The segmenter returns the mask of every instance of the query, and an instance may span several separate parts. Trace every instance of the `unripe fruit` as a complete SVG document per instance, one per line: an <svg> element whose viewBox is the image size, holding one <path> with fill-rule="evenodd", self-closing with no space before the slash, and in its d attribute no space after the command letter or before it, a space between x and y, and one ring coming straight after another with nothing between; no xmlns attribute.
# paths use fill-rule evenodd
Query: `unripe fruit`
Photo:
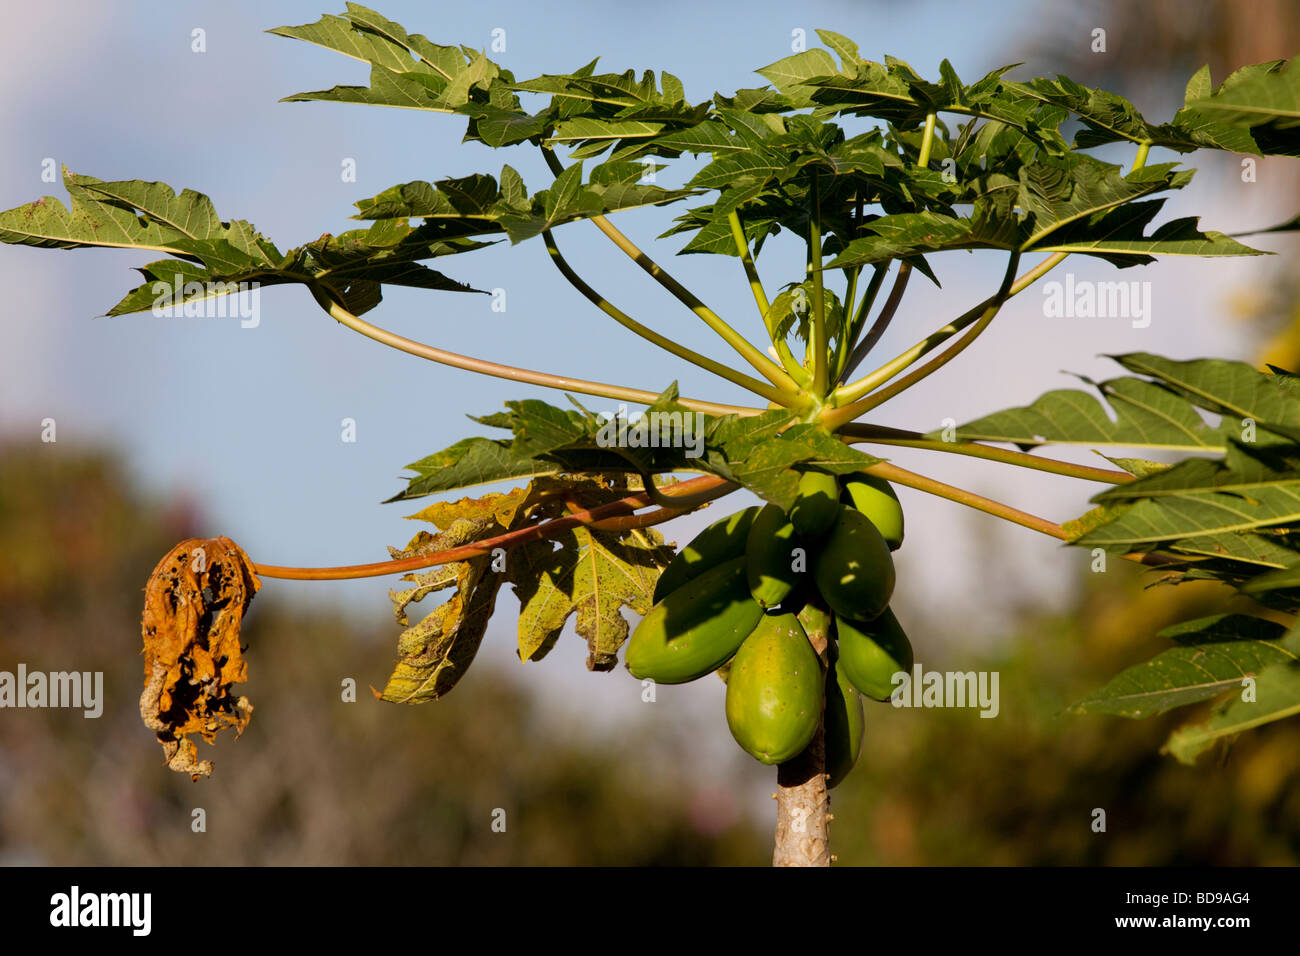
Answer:
<svg viewBox="0 0 1300 956"><path fill-rule="evenodd" d="M840 515L820 550L813 559L812 571L819 593L835 614L854 620L870 620L882 612L888 605L895 583L895 571L887 544L870 520L853 508L842 505Z"/></svg>
<svg viewBox="0 0 1300 956"><path fill-rule="evenodd" d="M625 659L628 669L635 677L667 684L686 683L710 673L730 658L753 630L763 611L750 596L746 582L744 556L727 562L693 579L655 605L641 621L628 641Z"/></svg>
<svg viewBox="0 0 1300 956"><path fill-rule="evenodd" d="M806 748L814 735L822 718L823 678L820 662L795 614L765 615L737 653L728 676L725 709L729 728L740 746L762 763L775 764L790 759Z"/></svg>
<svg viewBox="0 0 1300 956"><path fill-rule="evenodd" d="M690 580L729 560L744 555L748 533L761 507L756 505L725 517L709 525L678 553L660 575L652 599L657 603Z"/></svg>
<svg viewBox="0 0 1300 956"><path fill-rule="evenodd" d="M838 515L839 509L839 487L835 476L823 472L808 470L801 475L798 487L798 496L789 512L790 519L799 535L809 538L818 538L827 531Z"/></svg>
<svg viewBox="0 0 1300 956"><path fill-rule="evenodd" d="M747 578L752 597L765 608L771 608L781 603L790 593L802 575L794 569L796 560L794 552L800 545L794 526L782 509L771 503L763 507L750 529L746 544Z"/></svg>
<svg viewBox="0 0 1300 956"><path fill-rule="evenodd" d="M828 775L827 788L834 788L847 776L857 761L861 748L864 729L863 705L859 693L849 680L838 662L832 662L826 678L826 698L824 714L825 771Z"/></svg>
<svg viewBox="0 0 1300 956"><path fill-rule="evenodd" d="M892 487L887 481L865 473L858 473L847 477L844 483L844 499L873 523L892 551L900 548L904 535L904 520L902 508Z"/></svg>
<svg viewBox="0 0 1300 956"><path fill-rule="evenodd" d="M914 662L912 646L891 610L887 609L871 622L856 621L836 616L838 655L837 666L859 691L871 698L882 701L889 700L895 688L894 675L899 672L910 673Z"/></svg>

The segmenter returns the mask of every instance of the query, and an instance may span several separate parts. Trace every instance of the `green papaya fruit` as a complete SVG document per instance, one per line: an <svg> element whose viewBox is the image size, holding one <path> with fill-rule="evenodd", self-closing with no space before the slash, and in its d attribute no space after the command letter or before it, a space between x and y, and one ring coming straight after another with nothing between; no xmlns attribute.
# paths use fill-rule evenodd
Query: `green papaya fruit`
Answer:
<svg viewBox="0 0 1300 956"><path fill-rule="evenodd" d="M808 746L821 720L823 697L823 676L819 659L794 613L764 615L737 653L728 675L725 708L728 725L740 746L762 763L775 764L790 759Z"/></svg>
<svg viewBox="0 0 1300 956"><path fill-rule="evenodd" d="M887 701L895 690L894 675L900 671L910 674L914 662L912 646L891 610L887 609L871 622L856 621L836 615L836 627L838 654L837 666L861 693L876 700Z"/></svg>
<svg viewBox="0 0 1300 956"><path fill-rule="evenodd" d="M841 506L840 516L812 561L813 576L818 590L824 600L836 614L854 620L871 620L888 606L895 583L895 573L892 559L886 542L870 520L852 507Z"/></svg>
<svg viewBox="0 0 1300 956"><path fill-rule="evenodd" d="M840 488L834 475L809 469L801 475L798 487L798 497L790 509L789 517L798 533L808 538L817 538L826 532L838 516Z"/></svg>
<svg viewBox="0 0 1300 956"><path fill-rule="evenodd" d="M803 574L795 570L796 562L795 549L802 546L793 524L782 509L772 504L766 504L759 513L750 529L746 544L747 578L752 596L763 608L771 608L781 603L790 593ZM799 557L807 562L806 554Z"/></svg>
<svg viewBox="0 0 1300 956"><path fill-rule="evenodd" d="M901 505L891 485L886 481L869 474L859 473L847 477L844 483L844 500L872 521L892 551L901 547L904 535L904 518Z"/></svg>
<svg viewBox="0 0 1300 956"><path fill-rule="evenodd" d="M857 761L861 748L864 729L863 707L860 695L837 662L832 662L826 676L826 698L824 714L825 770L828 775L827 788L834 788L847 776Z"/></svg>
<svg viewBox="0 0 1300 956"><path fill-rule="evenodd" d="M744 554L748 532L762 507L756 505L725 517L709 525L678 553L660 575L653 596L653 601L657 603L691 579L721 564Z"/></svg>
<svg viewBox="0 0 1300 956"><path fill-rule="evenodd" d="M762 616L762 610L749 593L746 580L746 562L742 555L696 577L653 606L634 630L627 644L626 665L635 677L667 684L686 683L708 674L732 657Z"/></svg>

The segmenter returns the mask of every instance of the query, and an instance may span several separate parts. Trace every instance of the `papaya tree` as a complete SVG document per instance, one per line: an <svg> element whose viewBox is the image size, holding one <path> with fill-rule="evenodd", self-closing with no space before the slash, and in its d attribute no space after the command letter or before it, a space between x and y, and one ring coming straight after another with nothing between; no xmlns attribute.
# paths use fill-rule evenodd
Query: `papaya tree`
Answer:
<svg viewBox="0 0 1300 956"><path fill-rule="evenodd" d="M911 642L890 605L905 527L894 484L976 509L1094 554L1149 566L1169 582L1217 579L1249 597L1258 613L1226 613L1174 627L1169 650L1118 675L1076 709L1138 718L1200 703L1209 708L1172 734L1166 749L1185 762L1238 733L1300 712L1300 470L1300 381L1293 372L1218 359L1115 354L1116 376L934 432L874 425L870 413L958 359L1016 297L1070 256L1096 257L1122 270L1166 256L1248 256L1262 253L1189 217L1158 221L1167 195L1192 179L1181 155L1201 150L1295 156L1300 149L1300 67L1294 59L1247 66L1215 85L1207 69L1190 78L1184 106L1167 122L1149 122L1123 97L1064 79L1010 80L1008 66L966 84L945 60L932 81L899 59L870 60L844 35L818 30L822 44L758 69L765 84L693 101L673 73L597 72L597 64L523 80L471 47L436 43L352 2L344 13L270 31L368 63L370 82L286 97L447 113L464 121L466 142L541 153L551 178L530 188L516 168L396 185L355 205L362 227L283 250L243 220L222 220L207 195L150 181L108 181L64 170L67 203L51 196L0 214L2 241L50 248L123 247L158 256L108 315L201 308L244 289L297 284L342 327L419 359L566 393L568 406L522 399L475 420L496 437L472 436L418 460L393 503L432 499L414 516L432 525L383 562L331 568L284 567L251 558L230 538L182 541L159 564L146 589L143 715L175 771L210 774L191 740L248 723L241 618L265 577L319 580L402 574L407 586L391 593L403 633L382 700L418 704L448 694L470 666L510 583L521 660L540 660L571 621L596 672L624 664L644 684L689 682L715 672L726 682L724 716L742 749L777 770L776 864L829 864L829 791L851 771L873 707L914 692ZM460 296L482 293L442 271L447 259L502 242L540 248L581 298L642 341L753 395L745 406L680 394L676 382L596 381L463 355L399 335L367 319L390 285ZM601 293L558 246L559 226L588 223L723 341L725 357L706 356L647 324ZM973 457L1097 487L1090 510L1064 525L892 464L886 456L897 447ZM745 300L715 311L613 223L620 210L681 205L662 237L677 253L726 257ZM909 283L936 281L942 252L979 250L997 263L970 308L942 322L902 308ZM746 488L762 504L723 515L679 550L655 528ZM785 230L804 244L804 271L777 288L763 282L756 264L768 240ZM1039 453L1050 444L1108 451L1109 468L1078 464ZM917 341L895 356L877 352L886 328L907 320ZM678 186L660 185L656 173L689 155L697 169ZM412 625L407 611L438 591L451 596ZM750 307L747 327L722 317ZM619 403L617 412L590 409L593 399ZM1124 164L1098 158L1129 146Z"/></svg>

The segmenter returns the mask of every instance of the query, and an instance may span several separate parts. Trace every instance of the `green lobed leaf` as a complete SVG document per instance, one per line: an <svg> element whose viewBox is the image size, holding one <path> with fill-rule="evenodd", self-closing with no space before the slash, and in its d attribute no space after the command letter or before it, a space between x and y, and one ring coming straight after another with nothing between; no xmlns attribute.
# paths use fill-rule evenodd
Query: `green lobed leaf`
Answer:
<svg viewBox="0 0 1300 956"><path fill-rule="evenodd" d="M520 175L508 165L503 167L499 182L486 174L441 180L431 183L417 181L394 186L372 198L357 202L357 218L373 220L423 218L429 232L445 239L505 233L513 245L564 223L635 207L671 202L690 194L691 189L669 190L637 181L647 172L643 165L631 163L604 164L593 169L589 181L583 182L583 164L577 163L565 169L551 186L529 197Z"/></svg>
<svg viewBox="0 0 1300 956"><path fill-rule="evenodd" d="M1257 675L1272 664L1300 660L1300 639L1281 625L1254 616L1226 614L1182 623L1159 633L1179 645L1120 673L1102 688L1070 707L1077 712L1104 713L1134 718L1145 718L1222 695L1242 686L1243 677Z"/></svg>
<svg viewBox="0 0 1300 956"><path fill-rule="evenodd" d="M331 89L299 93L284 98L282 102L331 101L445 112L452 112L467 104L474 95L484 98L502 71L481 53L470 48L436 45L420 34L408 34L404 28L362 5L349 2L345 13L339 16L325 15L317 23L273 28L268 33L308 42L371 64L370 86L336 86Z"/></svg>
<svg viewBox="0 0 1300 956"><path fill-rule="evenodd" d="M1026 448L1044 444L1107 445L1188 451L1222 451L1225 446L1219 431L1200 417L1190 403L1161 386L1137 378L1118 378L1095 384L1106 403L1080 390L1052 390L1026 407L1001 411L957 427L956 439L1007 442ZM939 430L926 437L940 437Z"/></svg>
<svg viewBox="0 0 1300 956"><path fill-rule="evenodd" d="M1185 124L1196 121L1249 129L1255 147L1242 151L1266 154L1300 155L1300 55L1286 62L1274 61L1245 67L1233 74L1217 89L1188 100L1180 116ZM1208 86L1208 72L1204 82Z"/></svg>
<svg viewBox="0 0 1300 956"><path fill-rule="evenodd" d="M52 196L0 214L0 241L54 248L107 247L169 252L177 258L154 261L139 270L146 281L129 292L108 314L117 315L147 310L189 307L200 301L244 291L245 287L296 283L320 285L358 315L378 304L382 283L452 291L478 291L416 262L478 248L484 244L459 238L445 239L404 223L390 223L322 238L284 253L243 220L220 221L208 196L187 189L178 194L165 184L136 181L107 182L63 170L70 198L67 208Z"/></svg>
<svg viewBox="0 0 1300 956"><path fill-rule="evenodd" d="M1262 670L1255 678L1255 698L1247 701L1239 694L1220 707L1204 722L1185 725L1174 731L1163 749L1184 764L1192 764L1203 753L1217 743L1245 731L1300 714L1300 666L1293 662L1275 664Z"/></svg>

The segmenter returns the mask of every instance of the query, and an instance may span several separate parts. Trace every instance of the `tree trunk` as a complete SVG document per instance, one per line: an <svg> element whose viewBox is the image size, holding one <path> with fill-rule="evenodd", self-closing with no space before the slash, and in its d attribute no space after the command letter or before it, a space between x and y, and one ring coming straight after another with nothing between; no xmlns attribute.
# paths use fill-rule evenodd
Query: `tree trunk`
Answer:
<svg viewBox="0 0 1300 956"><path fill-rule="evenodd" d="M777 816L773 866L829 866L831 861L829 846L830 801L826 783L825 765L824 722L820 723L807 749L778 767ZM824 608L809 604L801 611L800 618L809 640L821 659L823 680L827 669L827 655L831 617Z"/></svg>
<svg viewBox="0 0 1300 956"><path fill-rule="evenodd" d="M831 861L829 842L830 802L826 784L823 729L820 725L813 739L803 753L778 766L777 817L773 866L829 866Z"/></svg>

